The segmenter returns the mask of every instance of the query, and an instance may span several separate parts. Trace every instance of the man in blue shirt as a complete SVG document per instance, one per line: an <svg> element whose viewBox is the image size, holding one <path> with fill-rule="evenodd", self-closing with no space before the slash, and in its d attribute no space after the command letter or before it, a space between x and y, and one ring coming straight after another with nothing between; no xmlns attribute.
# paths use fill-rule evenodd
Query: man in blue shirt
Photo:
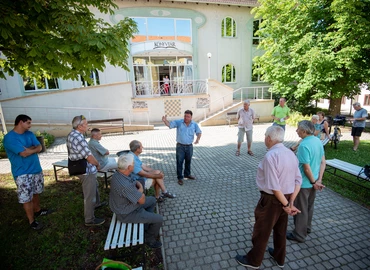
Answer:
<svg viewBox="0 0 370 270"><path fill-rule="evenodd" d="M39 230L43 228L42 224L36 221L35 217L43 216L51 213L51 210L40 208L40 203L39 194L43 193L44 185L44 180L39 158L37 154L43 149L40 143L32 132L30 131L32 119L26 115L18 115L15 120L15 125L14 129L4 136L4 147L9 159L11 163L11 170L17 186L18 201L22 204L32 229Z"/></svg>
<svg viewBox="0 0 370 270"><path fill-rule="evenodd" d="M360 142L360 138L362 133L365 128L366 124L366 120L368 116L367 110L361 107L361 105L358 101L353 104L353 107L355 110L353 117L353 123L352 125L351 136L353 136L353 141L354 145L353 147L353 151L357 151Z"/></svg>
<svg viewBox="0 0 370 270"><path fill-rule="evenodd" d="M191 175L191 161L193 153L193 145L194 135L196 135L196 139L194 144L198 144L201 137L201 131L197 123L192 120L192 111L186 110L184 114L184 119L178 120L174 120L169 122L166 115L162 117L162 120L170 129L175 128L177 129L176 138L177 143L176 148L177 173L178 183L179 185L183 185L184 177L191 180L196 180L195 176ZM183 164L185 160L185 168L183 172Z"/></svg>

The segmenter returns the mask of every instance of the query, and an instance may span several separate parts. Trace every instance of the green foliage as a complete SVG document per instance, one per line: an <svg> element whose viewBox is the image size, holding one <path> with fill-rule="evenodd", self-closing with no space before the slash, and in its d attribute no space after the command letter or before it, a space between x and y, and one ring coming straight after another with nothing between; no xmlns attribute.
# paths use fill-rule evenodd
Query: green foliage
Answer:
<svg viewBox="0 0 370 270"><path fill-rule="evenodd" d="M262 39L258 47L266 52L254 60L265 80L273 86L273 91L283 96L291 97L298 103L305 107L310 101L325 98L337 101L330 103L330 109L333 114L339 114L341 104L337 102L343 96L352 97L360 92L359 85L370 80L370 40L368 36L370 29L369 13L370 9L370 1L346 0L334 0L324 1L308 0L304 1L294 0L284 0L280 1L270 0L259 0L261 5L253 10L257 18L262 18L261 28L257 33Z"/></svg>
<svg viewBox="0 0 370 270"><path fill-rule="evenodd" d="M289 119L286 121L288 125L295 127L297 127L298 123L299 122L303 120L311 120L311 116L313 115L307 115L303 116L300 112L292 112L290 115Z"/></svg>
<svg viewBox="0 0 370 270"><path fill-rule="evenodd" d="M50 147L55 140L55 136L46 132L47 131L40 132L39 130L35 132L34 133L36 137L38 137L42 136L44 139L45 146L46 148Z"/></svg>
<svg viewBox="0 0 370 270"><path fill-rule="evenodd" d="M43 77L52 78L77 79L79 74L88 81L92 70L103 70L105 66L105 61L128 70L127 61L128 53L128 41L137 30L135 22L129 18L125 18L116 25L112 25L100 18L96 18L90 10L94 9L104 14L113 14L113 9L118 7L110 0L105 1L95 0L64 0L48 1L44 0L24 1L2 0L0 4L0 12L1 16L0 25L0 50L5 58L0 58L0 77L5 78L5 73L12 75L16 70L23 78L32 77L38 79Z"/></svg>
<svg viewBox="0 0 370 270"><path fill-rule="evenodd" d="M0 134L0 152L5 152L5 149L3 143L4 135L1 131Z"/></svg>

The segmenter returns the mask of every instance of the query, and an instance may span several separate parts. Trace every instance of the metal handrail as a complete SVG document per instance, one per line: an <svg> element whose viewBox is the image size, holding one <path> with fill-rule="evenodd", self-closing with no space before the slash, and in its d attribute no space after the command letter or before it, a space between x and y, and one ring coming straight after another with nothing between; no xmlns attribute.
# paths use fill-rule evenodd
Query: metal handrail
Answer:
<svg viewBox="0 0 370 270"><path fill-rule="evenodd" d="M100 108L78 107L58 107L36 106L21 107L19 106L4 106L3 104L2 108L4 112L8 119L15 119L18 114L22 113L32 115L33 122L43 122L49 124L70 124L72 119L74 116L82 114L86 116L87 120L95 120L109 118L124 118L126 123L127 119L128 120L127 124L131 125L133 116L135 114L142 113L146 113L147 124L150 125L149 115L149 111L138 111L123 109Z"/></svg>

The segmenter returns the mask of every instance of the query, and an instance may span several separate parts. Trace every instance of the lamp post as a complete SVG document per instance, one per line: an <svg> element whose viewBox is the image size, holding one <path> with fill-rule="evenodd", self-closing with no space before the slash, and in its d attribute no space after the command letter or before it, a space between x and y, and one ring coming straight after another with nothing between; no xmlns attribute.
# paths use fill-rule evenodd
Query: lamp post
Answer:
<svg viewBox="0 0 370 270"><path fill-rule="evenodd" d="M210 79L210 60L212 56L212 54L211 53L207 53L208 61L208 79Z"/></svg>

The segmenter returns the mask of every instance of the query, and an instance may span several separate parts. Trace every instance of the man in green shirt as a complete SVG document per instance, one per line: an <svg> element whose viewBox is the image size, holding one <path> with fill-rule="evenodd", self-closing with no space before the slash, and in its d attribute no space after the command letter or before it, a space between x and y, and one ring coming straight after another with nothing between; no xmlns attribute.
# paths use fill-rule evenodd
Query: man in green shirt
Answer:
<svg viewBox="0 0 370 270"><path fill-rule="evenodd" d="M279 105L275 106L272 111L271 115L273 119L274 120L273 125L277 125L281 127L285 130L286 122L285 122L288 118L289 120L290 109L285 105L286 99L284 98L280 98L279 103Z"/></svg>

